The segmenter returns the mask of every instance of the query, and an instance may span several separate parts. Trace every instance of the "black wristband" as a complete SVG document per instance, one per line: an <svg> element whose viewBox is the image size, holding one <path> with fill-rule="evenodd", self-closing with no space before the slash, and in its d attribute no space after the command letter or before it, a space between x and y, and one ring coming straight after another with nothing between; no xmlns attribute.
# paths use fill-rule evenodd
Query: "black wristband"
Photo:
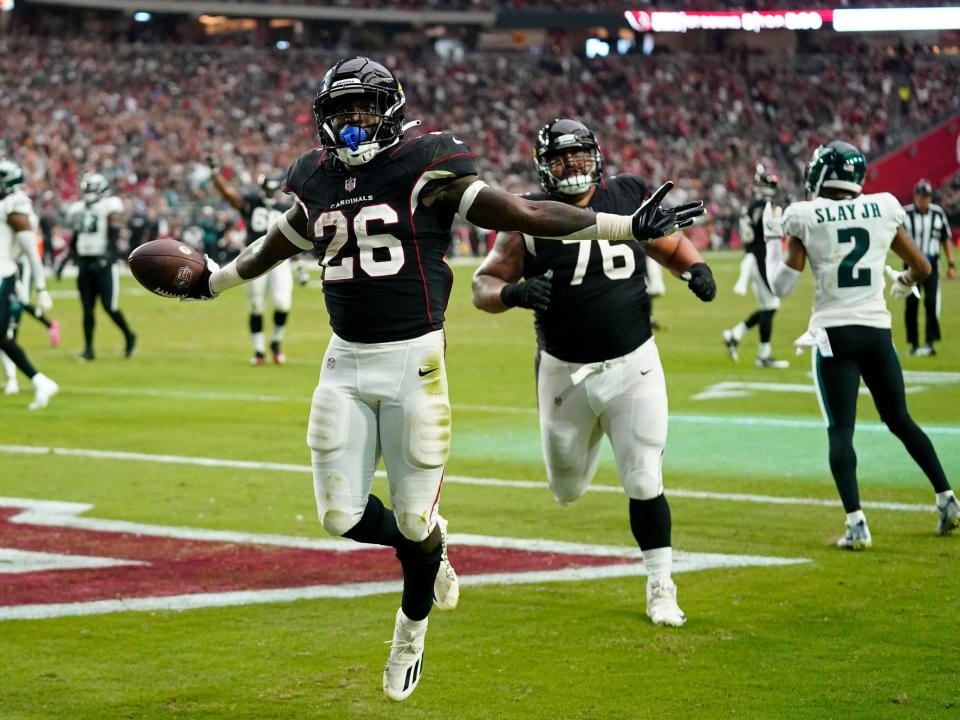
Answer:
<svg viewBox="0 0 960 720"><path fill-rule="evenodd" d="M521 300L522 289L519 282L506 284L500 291L500 298L504 305L508 307L516 307Z"/></svg>

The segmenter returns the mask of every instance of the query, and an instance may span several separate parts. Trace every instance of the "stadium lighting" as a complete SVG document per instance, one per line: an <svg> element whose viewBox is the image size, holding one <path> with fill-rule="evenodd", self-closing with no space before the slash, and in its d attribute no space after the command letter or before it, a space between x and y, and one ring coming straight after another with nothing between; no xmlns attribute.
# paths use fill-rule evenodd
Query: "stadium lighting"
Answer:
<svg viewBox="0 0 960 720"><path fill-rule="evenodd" d="M142 11L138 11L133 14L133 20L137 22L147 22L151 20L152 16L149 12Z"/></svg>
<svg viewBox="0 0 960 720"><path fill-rule="evenodd" d="M278 40L275 45L277 50L283 51L289 49L290 45L289 41L283 40Z"/></svg>
<svg viewBox="0 0 960 720"><path fill-rule="evenodd" d="M0 0L0 12L13 11L15 3L14 0Z"/></svg>
<svg viewBox="0 0 960 720"><path fill-rule="evenodd" d="M833 11L833 29L840 32L947 30L960 29L960 7L937 7L935 8L895 8L873 9L838 9Z"/></svg>
<svg viewBox="0 0 960 720"><path fill-rule="evenodd" d="M610 52L610 44L606 41L595 38L587 38L585 46L585 54L588 59L596 57L607 57Z"/></svg>

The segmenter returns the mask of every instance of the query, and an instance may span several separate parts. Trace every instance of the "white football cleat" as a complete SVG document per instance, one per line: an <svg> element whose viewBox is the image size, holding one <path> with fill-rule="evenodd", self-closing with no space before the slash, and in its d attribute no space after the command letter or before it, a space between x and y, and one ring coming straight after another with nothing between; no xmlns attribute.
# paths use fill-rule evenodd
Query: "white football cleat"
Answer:
<svg viewBox="0 0 960 720"><path fill-rule="evenodd" d="M648 579L647 586L647 602L646 613L655 625L679 627L685 623L685 615L678 605L677 600L677 586L670 578L659 581Z"/></svg>
<svg viewBox="0 0 960 720"><path fill-rule="evenodd" d="M755 361L756 367L761 368L786 369L790 367L789 361L785 360L776 359L771 356L764 358L758 356Z"/></svg>
<svg viewBox="0 0 960 720"><path fill-rule="evenodd" d="M840 548L854 550L863 550L872 547L872 537L865 520L860 520L854 525L847 525L845 534L837 541L836 545Z"/></svg>
<svg viewBox="0 0 960 720"><path fill-rule="evenodd" d="M448 611L456 609L459 599L459 585L458 578L454 569L448 558L447 551L447 521L439 514L437 522L441 533L441 561L434 585L434 603L439 610Z"/></svg>
<svg viewBox="0 0 960 720"><path fill-rule="evenodd" d="M943 506L937 506L939 516L937 526L937 533L944 536L960 526L960 504L955 496L951 496Z"/></svg>
<svg viewBox="0 0 960 720"><path fill-rule="evenodd" d="M54 381L39 373L33 378L33 382L35 389L35 396L33 402L29 403L28 410L34 410L43 408L48 405L50 399L57 394L59 387Z"/></svg>
<svg viewBox="0 0 960 720"><path fill-rule="evenodd" d="M20 390L18 382L16 377L10 377L6 382L4 389L4 395L13 395L18 394Z"/></svg>
<svg viewBox="0 0 960 720"><path fill-rule="evenodd" d="M423 662L424 639L427 630L428 618L418 622L410 621L400 608L397 613L393 639L391 643L391 652L383 672L383 690L388 698L395 701L403 701L414 691L422 674Z"/></svg>
<svg viewBox="0 0 960 720"><path fill-rule="evenodd" d="M738 350L737 352L738 341L734 338L732 330L728 329L724 329L722 335L728 354L735 363L739 360Z"/></svg>

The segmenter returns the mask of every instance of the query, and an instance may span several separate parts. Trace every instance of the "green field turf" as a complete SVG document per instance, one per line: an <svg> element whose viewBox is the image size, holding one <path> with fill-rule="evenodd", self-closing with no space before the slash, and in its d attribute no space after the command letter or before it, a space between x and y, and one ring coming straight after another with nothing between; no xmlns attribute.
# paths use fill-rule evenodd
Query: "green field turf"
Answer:
<svg viewBox="0 0 960 720"><path fill-rule="evenodd" d="M810 272L775 319L774 350L793 364L784 372L753 367L756 334L746 336L737 366L727 358L719 333L751 312L754 300L732 295L740 255L711 256L721 292L715 304L701 305L678 280L656 304L658 342L668 381L671 423L664 469L676 550L808 559L799 565L697 571L676 576L688 624L680 629L655 628L644 615L644 578L465 588L455 613L431 615L424 679L407 703L386 701L379 686L399 596L383 595L182 611L132 612L54 619L0 621L0 720L363 718L710 718L960 718L960 537L936 537L934 513L867 508L875 548L856 555L832 547L843 528L843 511L808 500L836 500L815 395L758 389L741 398L693 399L718 382L811 384L809 356L793 357L791 341L806 328L811 292ZM28 382L19 397L0 397L0 496L90 503L86 516L151 524L322 538L308 472L17 452L10 445L83 449L307 465L306 419L329 330L318 283L296 291L286 347L288 366L250 368L244 293L238 290L213 303L180 304L145 294L127 276L120 305L141 337L137 356L124 360L121 335L101 313L95 363L79 364L80 311L71 280L52 284L65 343L50 350L41 326L26 320L20 337L37 365L61 384L62 392L43 412L27 412ZM453 533L633 546L622 493L593 491L571 507L558 508L545 486L469 485L464 477L544 482L535 409L532 318L522 310L494 316L475 311L468 296L471 267L458 265L448 316L448 371L455 432L442 506ZM943 343L936 358L906 357L901 305L893 302L894 334L906 371L944 374L908 377L911 413L929 433L951 480L960 480L960 374L960 335L960 283L943 283ZM932 506L932 490L896 439L883 430L868 396L862 396L856 441L863 500ZM617 485L611 452L605 448L594 486ZM804 500L795 504L770 503L769 496Z"/></svg>

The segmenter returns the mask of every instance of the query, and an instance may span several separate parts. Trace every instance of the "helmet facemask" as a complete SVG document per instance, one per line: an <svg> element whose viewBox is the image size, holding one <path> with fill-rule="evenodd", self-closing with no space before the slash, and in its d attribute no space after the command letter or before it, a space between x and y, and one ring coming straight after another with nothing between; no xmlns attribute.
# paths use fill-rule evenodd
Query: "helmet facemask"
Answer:
<svg viewBox="0 0 960 720"><path fill-rule="evenodd" d="M278 179L269 177L261 174L258 178L257 183L263 194L263 201L267 207L273 207L276 203L278 199L277 195L282 183Z"/></svg>
<svg viewBox="0 0 960 720"><path fill-rule="evenodd" d="M19 165L7 159L0 159L0 197L4 197L13 192L16 187L24 182L24 177L23 172Z"/></svg>
<svg viewBox="0 0 960 720"><path fill-rule="evenodd" d="M535 160L541 186L548 194L576 197L582 196L599 183L603 169L603 160L599 145L592 131L580 121L568 118L558 118L545 126L539 131L534 151Z"/></svg>
<svg viewBox="0 0 960 720"><path fill-rule="evenodd" d="M335 152L338 158L347 166L358 166L368 162L381 152L398 142L402 134L405 100L401 91L363 84L358 78L349 78L333 84L346 83L319 93L314 108L322 146Z"/></svg>

